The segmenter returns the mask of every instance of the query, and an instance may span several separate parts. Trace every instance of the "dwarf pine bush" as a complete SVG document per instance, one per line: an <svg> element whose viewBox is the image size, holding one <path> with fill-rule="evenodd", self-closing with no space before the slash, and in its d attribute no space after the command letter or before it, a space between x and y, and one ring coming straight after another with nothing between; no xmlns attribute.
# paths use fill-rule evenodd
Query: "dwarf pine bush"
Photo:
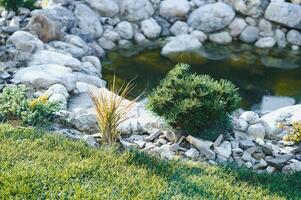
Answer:
<svg viewBox="0 0 301 200"><path fill-rule="evenodd" d="M207 75L198 75L189 72L189 65L183 64L177 64L174 69L169 72L167 76L153 92L149 96L148 108L155 113L163 118L174 128L185 134L192 134L200 137L204 131L216 126L222 122L222 127L225 124L229 124L228 114L238 108L241 99L238 93L238 89L230 82L226 80L222 80L218 81L213 79Z"/></svg>
<svg viewBox="0 0 301 200"><path fill-rule="evenodd" d="M31 9L34 9L35 8L35 4L37 0L0 0L0 6L5 8L7 10L12 10L16 12L18 11L18 8L23 7Z"/></svg>

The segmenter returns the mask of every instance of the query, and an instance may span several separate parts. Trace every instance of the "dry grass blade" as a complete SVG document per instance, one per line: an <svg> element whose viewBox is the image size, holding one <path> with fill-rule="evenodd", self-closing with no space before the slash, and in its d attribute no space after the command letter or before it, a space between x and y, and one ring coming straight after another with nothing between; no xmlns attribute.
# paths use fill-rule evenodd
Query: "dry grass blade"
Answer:
<svg viewBox="0 0 301 200"><path fill-rule="evenodd" d="M137 101L140 97L140 96L131 101L126 99L131 91L135 88L131 82L122 85L119 89L116 89L115 77L114 77L112 85L108 90L103 88L97 89L89 89L89 94L92 100L96 113L97 120L102 139L106 143L110 145L114 144L117 140L119 136L118 127L121 124L129 118L128 114L134 106Z"/></svg>

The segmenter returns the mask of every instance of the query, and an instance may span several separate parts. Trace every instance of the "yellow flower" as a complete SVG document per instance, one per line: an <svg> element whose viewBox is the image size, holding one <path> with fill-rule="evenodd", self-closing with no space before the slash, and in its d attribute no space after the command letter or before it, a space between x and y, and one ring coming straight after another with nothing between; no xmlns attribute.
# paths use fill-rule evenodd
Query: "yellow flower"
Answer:
<svg viewBox="0 0 301 200"><path fill-rule="evenodd" d="M46 104L48 101L48 97L49 99L48 95L40 95L42 96L38 97L38 101L44 104Z"/></svg>

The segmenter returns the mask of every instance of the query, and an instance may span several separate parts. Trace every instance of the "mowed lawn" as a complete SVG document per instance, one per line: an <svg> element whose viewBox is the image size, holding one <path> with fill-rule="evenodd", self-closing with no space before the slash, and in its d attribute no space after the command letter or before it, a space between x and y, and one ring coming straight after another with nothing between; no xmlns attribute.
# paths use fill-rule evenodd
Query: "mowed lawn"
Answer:
<svg viewBox="0 0 301 200"><path fill-rule="evenodd" d="M88 148L83 142L71 141L59 136L44 133L28 128L16 128L5 124L0 126L0 199L111 199L132 199L142 200L147 199L177 199L181 200L188 199L261 199L301 199L301 173L288 176L277 174L273 175L259 174L243 169L235 169L231 167L211 166L204 164L199 164L163 161L135 151L129 152L120 152L113 148L103 147L99 149Z"/></svg>

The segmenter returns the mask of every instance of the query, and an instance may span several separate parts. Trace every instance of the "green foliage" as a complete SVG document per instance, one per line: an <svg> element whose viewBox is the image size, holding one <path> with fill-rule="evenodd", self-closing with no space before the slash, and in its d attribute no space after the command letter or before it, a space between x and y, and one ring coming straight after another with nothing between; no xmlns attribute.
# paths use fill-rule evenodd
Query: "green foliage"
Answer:
<svg viewBox="0 0 301 200"><path fill-rule="evenodd" d="M48 96L40 96L39 98L35 99L28 98L27 91L26 87L13 85L14 86L5 87L0 95L0 121L9 120L22 120L25 124L37 126L38 125L43 125L50 120L54 115L58 108L58 105L55 103L48 102Z"/></svg>
<svg viewBox="0 0 301 200"><path fill-rule="evenodd" d="M14 86L5 87L2 92L0 96L0 112L3 117L8 120L11 120L20 119L23 111L27 110L28 104L26 92L26 88L24 86L20 86L12 85Z"/></svg>
<svg viewBox="0 0 301 200"><path fill-rule="evenodd" d="M83 142L75 142L53 134L43 134L32 128L15 128L9 125L0 125L0 199L110 199L139 200L143 199L156 200L181 199L185 200L204 199L271 199L275 200L288 199L301 199L301 172L293 175L276 174L270 175L266 173L258 174L247 169L237 169L230 166L226 167L207 165L200 162L196 163L169 161L163 161L140 152L134 151L120 153L113 148L102 147L97 149L87 147Z"/></svg>
<svg viewBox="0 0 301 200"><path fill-rule="evenodd" d="M230 82L226 80L222 80L218 81L214 80L208 75L198 75L189 73L189 66L185 64L177 64L174 69L169 72L167 76L153 92L149 96L148 108L158 115L164 117L167 122L173 127L185 133L200 135L201 132L216 125L218 121L223 120L230 113L239 107L239 104L241 99L238 93L238 89Z"/></svg>
<svg viewBox="0 0 301 200"><path fill-rule="evenodd" d="M293 122L292 129L291 133L290 133L284 137L284 140L290 142L296 142L294 143L299 144L301 141L301 122L295 122L294 124Z"/></svg>
<svg viewBox="0 0 301 200"><path fill-rule="evenodd" d="M35 3L38 1L36 0L0 0L0 6L1 6L8 10L12 10L16 12L18 11L18 8L23 7L31 9L31 10L35 8Z"/></svg>

